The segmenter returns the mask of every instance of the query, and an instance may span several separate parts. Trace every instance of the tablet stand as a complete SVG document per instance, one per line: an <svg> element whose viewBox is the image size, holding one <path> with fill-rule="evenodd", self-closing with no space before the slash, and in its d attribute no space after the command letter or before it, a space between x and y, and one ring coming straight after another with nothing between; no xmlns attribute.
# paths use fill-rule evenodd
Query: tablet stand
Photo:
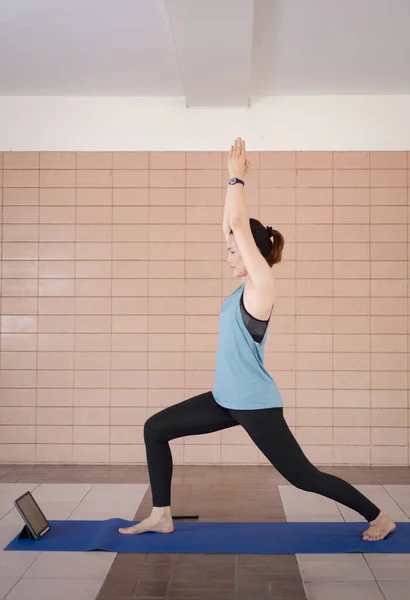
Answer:
<svg viewBox="0 0 410 600"><path fill-rule="evenodd" d="M26 524L18 536L18 539L36 539L32 534L28 528Z"/></svg>
<svg viewBox="0 0 410 600"><path fill-rule="evenodd" d="M173 520L189 520L198 519L200 515L191 513L192 514L188 514L172 515Z"/></svg>

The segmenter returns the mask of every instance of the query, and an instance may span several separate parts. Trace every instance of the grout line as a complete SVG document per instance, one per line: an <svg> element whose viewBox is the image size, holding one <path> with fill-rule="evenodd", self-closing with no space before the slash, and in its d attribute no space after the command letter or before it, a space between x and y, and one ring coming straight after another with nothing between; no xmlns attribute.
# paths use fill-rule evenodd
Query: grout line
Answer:
<svg viewBox="0 0 410 600"><path fill-rule="evenodd" d="M402 512L410 519L410 514L406 514L408 513L401 507L399 503L386 488L386 485L391 485L389 484L382 484L382 487L389 496L395 503ZM410 489L410 486L408 486L409 487Z"/></svg>
<svg viewBox="0 0 410 600"><path fill-rule="evenodd" d="M78 212L78 152L75 152L74 158L75 160L75 180L74 203L75 201L74 210L74 274L73 272L74 280L74 305L73 328L72 357L72 408L71 423L72 421L71 430L71 464L74 464L75 428L75 408L76 404L75 397L75 374L76 336L76 311L78 299L77 290L77 230L78 222L77 224Z"/></svg>
<svg viewBox="0 0 410 600"><path fill-rule="evenodd" d="M372 241L371 233L372 229L371 217L372 213L371 207L372 203L371 196L371 153L368 151L368 165L367 167L369 172L368 191L368 216L369 220L368 237L368 250L369 272L369 287L368 310L368 323L369 339L368 343L369 363L369 432L369 465L371 465L372 459L372 429L371 424L372 402L372 326L371 328L372 321L371 317L372 305L372 261L371 257Z"/></svg>
<svg viewBox="0 0 410 600"><path fill-rule="evenodd" d="M410 271L409 262L410 258L409 243L410 242L408 233L410 226L409 214L410 206L409 202L410 198L409 183L410 185L410 152L407 152L406 168L406 183L407 195L406 210L407 216L406 221L407 225L406 230L407 254L407 332L406 341L407 363L407 440L408 454L407 459L407 463L410 467L410 428L409 415L410 411L409 372L410 363L409 356L409 316L410 318L409 309L409 304L410 300L409 289L410 281L409 283Z"/></svg>
<svg viewBox="0 0 410 600"><path fill-rule="evenodd" d="M1 214L1 230L0 253L0 275L1 279L0 284L0 349L0 392L2 388L2 370L3 372L2 364L3 360L2 359L2 340L3 336L2 335L3 323L2 319L3 315L3 288L4 284L3 269L3 255L4 233L4 154L6 153L0 152L1 158L1 207L0 206Z"/></svg>
<svg viewBox="0 0 410 600"><path fill-rule="evenodd" d="M187 374L186 370L187 340L187 320L188 322L187 307L187 152L184 152L184 185L185 183L184 192L184 296L183 300L184 306L184 336L183 359L183 381L184 399L186 396L187 384L186 380ZM181 439L182 445L182 461L185 465L186 438ZM167 589L167 597L170 589L170 583Z"/></svg>
<svg viewBox="0 0 410 600"><path fill-rule="evenodd" d="M379 589L379 590L382 595L384 600L388 600L390 599L386 596L384 594L381 588L378 580L374 572L373 571L371 566L365 554L363 552L362 554L363 558L369 570L373 576L374 580L374 581Z"/></svg>
<svg viewBox="0 0 410 600"><path fill-rule="evenodd" d="M39 373L39 320L40 316L39 311L40 277L40 227L40 212L41 208L40 204L41 176L41 164L40 151L38 154L38 179L37 202L38 209L37 224L37 267L36 312L36 364L35 383L36 387L34 391L35 397L35 415L34 438L34 459L37 464L38 440L38 414L39 408L38 404L39 394L39 387L38 385Z"/></svg>
<svg viewBox="0 0 410 600"><path fill-rule="evenodd" d="M334 259L335 237L335 221L334 217L335 211L334 184L335 160L335 152L332 152L332 214L332 281L332 298L331 302L332 308L331 327L332 334L331 338L332 342L332 390L331 394L332 404L332 463L335 464L334 450L335 446L335 329L334 325L335 319L335 278L334 276L335 272Z"/></svg>
<svg viewBox="0 0 410 600"><path fill-rule="evenodd" d="M108 393L109 399L109 416L108 420L109 422L108 429L109 427L108 448L108 463L111 464L112 450L112 408L113 410L112 399L113 394L112 385L112 369L113 347L113 317L114 319L113 310L113 257L114 243L113 239L114 227L114 192L113 194L114 186L114 152L111 152L111 213L110 236L110 329L109 344L110 342L109 351L109 389Z"/></svg>
<svg viewBox="0 0 410 600"><path fill-rule="evenodd" d="M150 150L148 153L148 223L147 250L147 270L146 301L147 323L147 330L145 344L147 379L147 387L145 397L145 419L148 420L148 412L150 404L149 397L150 390L149 379L150 350L151 320L151 280L150 274L151 252L151 245L150 241L151 237L151 210L152 206L151 199L151 172L152 168L151 163L152 153Z"/></svg>

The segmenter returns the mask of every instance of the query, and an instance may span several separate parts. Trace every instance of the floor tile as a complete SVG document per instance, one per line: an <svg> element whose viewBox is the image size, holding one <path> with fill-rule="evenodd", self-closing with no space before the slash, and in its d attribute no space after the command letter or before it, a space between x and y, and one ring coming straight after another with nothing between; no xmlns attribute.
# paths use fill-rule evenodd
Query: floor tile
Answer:
<svg viewBox="0 0 410 600"><path fill-rule="evenodd" d="M42 552L27 571L24 576L30 578L69 578L100 579L105 577L113 562L117 553L93 552L80 553L68 552L60 552L56 553Z"/></svg>
<svg viewBox="0 0 410 600"><path fill-rule="evenodd" d="M67 519L78 506L78 502L48 501L42 501L39 505L46 518L49 520L63 520Z"/></svg>
<svg viewBox="0 0 410 600"><path fill-rule="evenodd" d="M332 515L332 516L320 514L309 515L297 514L299 515L290 514L286 514L286 521L291 522L343 522L344 520L341 514L338 516Z"/></svg>
<svg viewBox="0 0 410 600"><path fill-rule="evenodd" d="M390 516L394 521L409 521L409 518L392 497L382 485L377 486L369 485L357 485L356 488L384 512ZM365 518L363 517L355 511L339 503L336 503L345 520L350 522L355 521L365 521Z"/></svg>
<svg viewBox="0 0 410 600"><path fill-rule="evenodd" d="M294 518L297 517L311 517L327 520L330 518L340 519L341 514L337 506L336 502L327 498L295 488L289 485L284 486L280 485L279 489L286 517Z"/></svg>
<svg viewBox="0 0 410 600"><path fill-rule="evenodd" d="M311 560L305 561L298 559L301 573L304 582L315 581L349 581L353 582L366 581L374 581L374 575L361 555L351 555L349 559L338 561L322 559L315 561Z"/></svg>
<svg viewBox="0 0 410 600"><path fill-rule="evenodd" d="M409 596L409 583L406 581L383 581L378 582L382 592L387 600L407 600Z"/></svg>
<svg viewBox="0 0 410 600"><path fill-rule="evenodd" d="M317 581L305 583L305 589L308 600L347 600L350 598L353 600L385 600L385 599L376 582L359 582L351 583L345 582L341 583L337 582L328 582Z"/></svg>
<svg viewBox="0 0 410 600"><path fill-rule="evenodd" d="M0 578L7 577L19 578L23 576L34 562L39 556L40 552L25 552L3 551L0 554Z"/></svg>
<svg viewBox="0 0 410 600"><path fill-rule="evenodd" d="M400 553L396 554L394 553L390 554L382 553L379 554L375 553L366 553L362 555L364 558L370 565L375 562L406 562L410 565L410 553L406 554Z"/></svg>
<svg viewBox="0 0 410 600"><path fill-rule="evenodd" d="M132 520L133 516L135 512L135 508L131 510L116 510L113 508L110 510L98 510L90 508L86 511L77 509L73 511L68 520L106 520L114 518L120 518L126 520Z"/></svg>
<svg viewBox="0 0 410 600"><path fill-rule="evenodd" d="M16 585L7 597L8 600L95 600L103 582L103 579L73 579L67 578L63 579L53 578L22 578Z"/></svg>
<svg viewBox="0 0 410 600"><path fill-rule="evenodd" d="M409 561L397 559L396 561L369 561L369 566L375 577L378 581L385 580L396 580L407 581L410 589L410 574Z"/></svg>
<svg viewBox="0 0 410 600"><path fill-rule="evenodd" d="M0 481L0 513L7 513L14 508L14 501L26 492L30 490L32 493L38 484L2 483Z"/></svg>
<svg viewBox="0 0 410 600"><path fill-rule="evenodd" d="M45 483L38 486L33 495L39 504L45 501L81 502L85 498L92 488L92 484L66 483Z"/></svg>
<svg viewBox="0 0 410 600"><path fill-rule="evenodd" d="M6 483L0 482L0 496L4 496L14 500L27 491L32 491L38 487L39 483Z"/></svg>
<svg viewBox="0 0 410 600"><path fill-rule="evenodd" d="M20 579L7 576L8 577L0 577L0 600L5 600L6 596L18 581Z"/></svg>
<svg viewBox="0 0 410 600"><path fill-rule="evenodd" d="M13 508L10 512L5 515L0 521L0 531L3 527L12 526L16 529L24 527L25 523L17 509Z"/></svg>
<svg viewBox="0 0 410 600"><path fill-rule="evenodd" d="M342 554L297 554L296 556L298 563L311 561L315 562L319 561L323 561L339 563L341 562L350 563L357 557L361 560L365 560L363 554L355 554L346 553ZM368 556L373 556L372 554Z"/></svg>
<svg viewBox="0 0 410 600"><path fill-rule="evenodd" d="M101 496L105 498L119 498L119 499L127 497L129 498L140 497L146 494L148 486L147 484L141 484L119 483L114 485L112 484L102 484L96 483L90 491L87 497L99 497Z"/></svg>
<svg viewBox="0 0 410 600"><path fill-rule="evenodd" d="M410 485L384 485L386 490L392 497L406 514L410 519Z"/></svg>

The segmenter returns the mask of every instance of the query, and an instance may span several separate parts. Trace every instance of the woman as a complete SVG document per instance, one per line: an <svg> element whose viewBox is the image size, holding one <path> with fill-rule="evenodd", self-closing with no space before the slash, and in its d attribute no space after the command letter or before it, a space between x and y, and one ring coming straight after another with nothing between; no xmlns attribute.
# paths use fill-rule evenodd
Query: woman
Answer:
<svg viewBox="0 0 410 600"><path fill-rule="evenodd" d="M171 509L171 484L173 464L169 441L177 438L214 432L240 425L244 428L259 449L285 478L297 488L325 496L356 510L371 524L362 536L364 540L381 540L395 529L395 523L367 498L351 485L338 477L322 472L312 465L302 451L284 419L281 396L274 381L262 364L267 329L275 300L275 289L270 267L280 261L284 242L282 235L270 227L266 228L258 221L249 218L245 200L244 179L250 166L245 156L245 143L238 137L230 151L228 161L229 181L224 212L223 227L229 252L228 261L236 278L244 278L243 283L225 300L221 311L214 385L212 390L165 409L148 419L143 429L153 501L152 513L148 518L134 526L118 529L122 534L137 534L147 532L170 533L174 531Z"/></svg>

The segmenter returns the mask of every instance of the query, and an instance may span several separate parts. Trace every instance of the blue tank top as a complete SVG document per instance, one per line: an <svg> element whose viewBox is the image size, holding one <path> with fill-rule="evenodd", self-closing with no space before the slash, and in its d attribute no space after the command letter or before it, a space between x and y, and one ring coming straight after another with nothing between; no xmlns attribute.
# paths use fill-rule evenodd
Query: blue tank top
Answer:
<svg viewBox="0 0 410 600"><path fill-rule="evenodd" d="M265 409L265 408L282 407L282 401L280 393L272 377L263 366L264 352L264 346L266 342L266 330L260 345L256 343L244 324L240 306L240 301L244 288L243 284L224 300L220 314L218 342L214 383L212 392L216 402L225 408L240 410Z"/></svg>

